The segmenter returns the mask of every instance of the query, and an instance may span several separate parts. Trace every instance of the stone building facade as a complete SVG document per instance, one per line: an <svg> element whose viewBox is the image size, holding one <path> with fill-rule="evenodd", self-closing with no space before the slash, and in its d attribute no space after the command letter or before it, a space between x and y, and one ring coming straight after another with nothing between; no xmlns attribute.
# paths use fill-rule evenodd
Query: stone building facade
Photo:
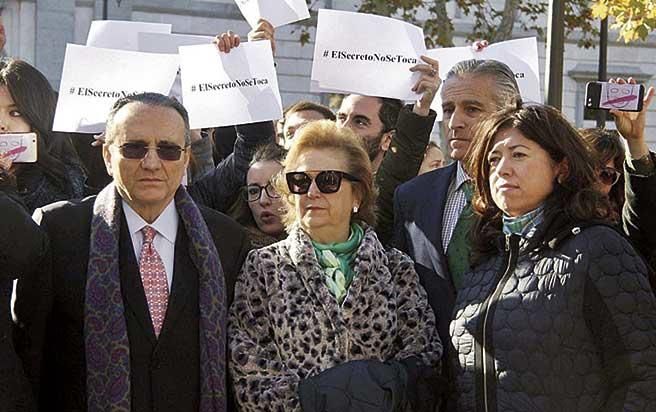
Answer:
<svg viewBox="0 0 656 412"><path fill-rule="evenodd" d="M34 64L48 77L54 87L58 87L66 43L84 44L92 20L102 18L103 0L4 0L3 17L8 39L6 49L7 54L22 58ZM172 23L174 33L212 35L229 29L245 37L249 29L233 0L108 0L108 19ZM276 34L277 48L276 58L281 92L285 107L301 98L327 102L327 96L309 93L313 48L312 42L303 46L299 43L299 26L289 25L278 29ZM579 127L594 127L594 120L586 120L583 105L586 82L596 79L598 49L579 49L573 40L566 44L564 74L563 113ZM617 35L610 33L611 43L608 50L608 73L613 76L631 76L650 85L656 72L656 35L651 35L647 41L628 45L614 41ZM471 23L467 17L462 15L453 3L449 5L456 32L456 44L463 45ZM359 1L345 0L315 0L312 9L323 8L354 10ZM656 104L654 104L648 119L649 142L656 148ZM539 43L539 51L543 84L546 49L545 43ZM532 34L517 31L516 37L524 37ZM310 28L311 40L314 33Z"/></svg>

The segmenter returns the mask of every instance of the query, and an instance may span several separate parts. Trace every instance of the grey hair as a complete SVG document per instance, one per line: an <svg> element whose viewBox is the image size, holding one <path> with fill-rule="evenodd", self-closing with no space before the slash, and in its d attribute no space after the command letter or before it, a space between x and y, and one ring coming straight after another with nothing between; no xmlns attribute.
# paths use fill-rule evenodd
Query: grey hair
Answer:
<svg viewBox="0 0 656 412"><path fill-rule="evenodd" d="M465 75L480 76L486 76L492 78L496 85L495 96L495 103L499 109L516 106L522 104L519 88L513 72L506 64L496 60L469 59L458 63L447 73L445 80L455 77L461 77Z"/></svg>
<svg viewBox="0 0 656 412"><path fill-rule="evenodd" d="M108 115L106 123L105 134L106 143L111 142L113 138L109 132L113 128L115 115L123 107L130 103L140 103L151 106L161 107L174 109L183 119L185 130L184 140L187 147L191 144L191 132L189 122L189 117L187 112L183 105L174 98L157 93L148 92L124 97L117 100L112 107Z"/></svg>

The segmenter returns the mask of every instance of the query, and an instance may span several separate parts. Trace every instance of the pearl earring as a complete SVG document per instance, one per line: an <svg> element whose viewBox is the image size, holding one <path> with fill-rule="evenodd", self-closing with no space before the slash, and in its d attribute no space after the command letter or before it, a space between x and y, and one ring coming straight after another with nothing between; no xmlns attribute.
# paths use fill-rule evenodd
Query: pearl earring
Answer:
<svg viewBox="0 0 656 412"><path fill-rule="evenodd" d="M353 208L353 213L357 213L359 209L357 205L356 204Z"/></svg>

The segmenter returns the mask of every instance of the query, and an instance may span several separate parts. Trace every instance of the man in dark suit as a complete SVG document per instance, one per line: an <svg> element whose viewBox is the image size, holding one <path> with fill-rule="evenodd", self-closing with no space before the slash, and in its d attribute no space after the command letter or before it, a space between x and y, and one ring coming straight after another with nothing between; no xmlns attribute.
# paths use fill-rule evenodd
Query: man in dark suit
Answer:
<svg viewBox="0 0 656 412"><path fill-rule="evenodd" d="M450 156L457 161L446 167L418 176L398 187L394 197L394 245L409 255L415 262L415 266L438 321L438 330L447 353L450 341L449 326L458 280L468 268L468 251L466 237L471 221L468 203L470 198L469 177L463 163L472 139L472 128L486 116L504 107L515 104L519 98L519 91L513 72L503 63L491 60L468 60L457 64L447 75L441 89L443 104L443 124L447 125Z"/></svg>
<svg viewBox="0 0 656 412"><path fill-rule="evenodd" d="M220 213L197 206L180 183L189 161L190 134L187 113L177 101L158 94L147 93L117 100L108 118L103 156L113 182L96 197L50 205L34 213L50 240L50 250L40 269L19 282L16 306L24 361L38 397L41 411L226 411L226 311L231 299L235 278L249 248L247 239L240 226Z"/></svg>

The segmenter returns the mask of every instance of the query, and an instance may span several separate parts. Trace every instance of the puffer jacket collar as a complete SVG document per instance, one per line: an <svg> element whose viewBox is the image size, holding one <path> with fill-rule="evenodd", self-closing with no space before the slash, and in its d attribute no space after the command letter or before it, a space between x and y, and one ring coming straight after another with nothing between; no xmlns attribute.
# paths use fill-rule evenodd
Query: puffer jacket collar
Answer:
<svg viewBox="0 0 656 412"><path fill-rule="evenodd" d="M545 212L545 220L538 226L534 235L529 239L520 239L520 255L530 252L538 252L547 248L553 250L557 249L562 242L573 236L577 235L585 228L592 226L601 225L609 227L616 231L616 227L604 221L598 220L583 221L570 218L567 214L560 210ZM497 246L500 251L505 251L509 235L501 235L497 240Z"/></svg>

